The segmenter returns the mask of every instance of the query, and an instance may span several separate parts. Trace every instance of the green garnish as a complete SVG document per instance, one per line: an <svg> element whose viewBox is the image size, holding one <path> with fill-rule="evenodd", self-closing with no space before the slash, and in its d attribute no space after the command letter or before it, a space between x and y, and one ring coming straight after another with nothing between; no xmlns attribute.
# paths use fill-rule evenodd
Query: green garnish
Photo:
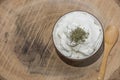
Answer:
<svg viewBox="0 0 120 80"><path fill-rule="evenodd" d="M86 32L81 28L77 27L76 29L71 32L70 37L71 41L73 42L74 41L76 43L81 43L86 41L84 40L88 38L88 34L90 34Z"/></svg>

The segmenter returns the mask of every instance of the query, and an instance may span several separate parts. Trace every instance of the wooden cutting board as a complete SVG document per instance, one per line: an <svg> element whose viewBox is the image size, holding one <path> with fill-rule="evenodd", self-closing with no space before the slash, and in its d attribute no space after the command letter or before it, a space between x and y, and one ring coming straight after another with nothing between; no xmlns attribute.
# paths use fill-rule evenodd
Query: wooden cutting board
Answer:
<svg viewBox="0 0 120 80"><path fill-rule="evenodd" d="M120 27L120 2L119 0L113 1L115 0L0 0L0 80L96 80L98 75L100 64L102 57L94 63L88 66L84 67L73 67L66 64L57 56L54 45L53 44L52 36L52 32L54 25L58 19L66 13L77 10L82 10L87 11L91 13L97 17L100 20L104 27L110 24L117 26L115 27ZM119 70L120 62L120 37L117 43L111 52L108 62L107 69L105 77L105 80L113 80L109 78L112 76L111 75L118 70ZM118 72L117 76L115 76L116 80L120 80L120 77Z"/></svg>

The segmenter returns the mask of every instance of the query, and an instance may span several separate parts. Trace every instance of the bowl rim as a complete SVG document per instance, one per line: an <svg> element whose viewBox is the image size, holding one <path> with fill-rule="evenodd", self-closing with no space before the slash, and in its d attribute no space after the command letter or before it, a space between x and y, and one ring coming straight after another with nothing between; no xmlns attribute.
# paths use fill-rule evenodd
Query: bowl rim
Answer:
<svg viewBox="0 0 120 80"><path fill-rule="evenodd" d="M55 47L56 50L58 50L59 53L57 54L60 54L64 57L66 58L74 61L85 60L89 58L98 53L98 52L101 47L103 43L104 45L104 30L102 22L97 18L99 17L97 17L93 14L92 13L85 10L72 10L74 11L70 11L66 13L59 17L57 21L56 21L52 30L52 35L53 43ZM73 12L85 12L91 15L97 19L101 26L102 30L103 35L102 33L103 38L99 47L94 53L87 57L80 59L76 59L68 57L63 54L62 53L57 47L55 44L54 37L53 39L54 34L53 33L55 26L60 19L64 16L70 13L72 13ZM56 53L57 53L58 52L56 52Z"/></svg>

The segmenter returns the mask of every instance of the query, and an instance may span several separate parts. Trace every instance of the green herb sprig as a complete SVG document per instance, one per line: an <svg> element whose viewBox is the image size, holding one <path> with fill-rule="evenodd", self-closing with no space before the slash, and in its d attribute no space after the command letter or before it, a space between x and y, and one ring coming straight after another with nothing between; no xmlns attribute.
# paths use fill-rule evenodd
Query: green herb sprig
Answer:
<svg viewBox="0 0 120 80"><path fill-rule="evenodd" d="M70 35L70 39L72 42L79 43L85 42L85 41L88 37L89 33L85 32L82 28L77 27L75 30L71 31Z"/></svg>

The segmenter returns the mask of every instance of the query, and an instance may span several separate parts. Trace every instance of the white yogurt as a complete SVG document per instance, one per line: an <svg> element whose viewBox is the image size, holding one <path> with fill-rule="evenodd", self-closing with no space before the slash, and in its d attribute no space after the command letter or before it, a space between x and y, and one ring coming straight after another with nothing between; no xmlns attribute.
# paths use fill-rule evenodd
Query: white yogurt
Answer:
<svg viewBox="0 0 120 80"><path fill-rule="evenodd" d="M53 31L53 40L56 47L61 53L63 55L72 59L83 59L89 57L89 56L94 54L100 47L102 43L103 39L103 32L102 27L99 21L92 15L86 12L80 11L74 11L76 12L71 12L61 17L56 24ZM72 45L75 43L71 43L70 39L68 37L70 36L70 32L75 29L77 29L75 28L79 27L83 29L85 29L83 30L89 33L88 37L85 41L84 43L80 43L79 45L71 47L70 45Z"/></svg>

